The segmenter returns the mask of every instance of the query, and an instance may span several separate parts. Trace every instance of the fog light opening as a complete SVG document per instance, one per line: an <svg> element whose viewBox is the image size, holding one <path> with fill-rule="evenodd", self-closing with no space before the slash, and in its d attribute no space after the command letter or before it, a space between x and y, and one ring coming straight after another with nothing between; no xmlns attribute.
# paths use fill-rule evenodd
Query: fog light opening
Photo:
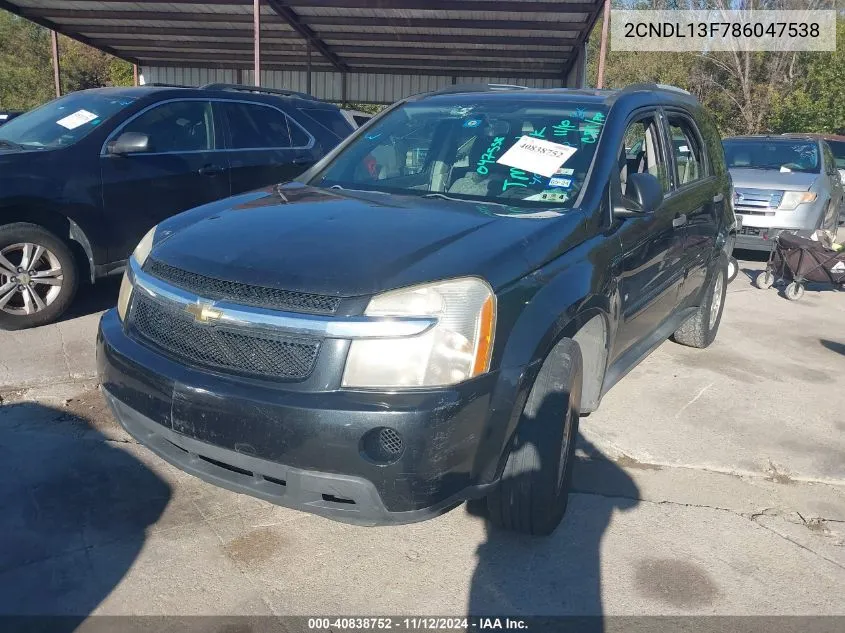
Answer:
<svg viewBox="0 0 845 633"><path fill-rule="evenodd" d="M401 436L396 430L386 427L377 427L369 431L362 437L361 448L362 454L369 460L380 465L385 465L393 463L400 459L405 450L405 446Z"/></svg>

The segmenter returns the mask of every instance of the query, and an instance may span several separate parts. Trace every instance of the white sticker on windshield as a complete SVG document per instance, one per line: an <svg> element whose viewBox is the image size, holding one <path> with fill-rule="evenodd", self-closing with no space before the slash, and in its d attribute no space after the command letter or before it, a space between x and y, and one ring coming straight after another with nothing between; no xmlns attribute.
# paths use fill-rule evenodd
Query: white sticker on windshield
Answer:
<svg viewBox="0 0 845 633"><path fill-rule="evenodd" d="M496 161L497 163L535 173L547 177L552 177L564 162L570 158L577 150L576 148L524 135Z"/></svg>
<svg viewBox="0 0 845 633"><path fill-rule="evenodd" d="M75 129L99 117L95 114L83 109L81 109L57 121L57 124L69 130Z"/></svg>

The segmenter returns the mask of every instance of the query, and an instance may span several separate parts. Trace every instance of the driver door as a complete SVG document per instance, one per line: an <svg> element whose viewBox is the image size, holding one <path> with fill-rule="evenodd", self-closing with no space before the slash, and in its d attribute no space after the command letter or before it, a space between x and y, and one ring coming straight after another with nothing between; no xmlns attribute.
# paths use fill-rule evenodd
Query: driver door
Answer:
<svg viewBox="0 0 845 633"><path fill-rule="evenodd" d="M150 228L172 215L230 195L229 165L226 153L217 149L222 146L218 132L221 128L210 101L194 99L162 102L141 112L113 133L110 141L129 131L149 136L148 149L142 152L118 155L109 152L109 141L105 144L100 160L105 222L112 237L109 253L111 261L126 260L139 241Z"/></svg>

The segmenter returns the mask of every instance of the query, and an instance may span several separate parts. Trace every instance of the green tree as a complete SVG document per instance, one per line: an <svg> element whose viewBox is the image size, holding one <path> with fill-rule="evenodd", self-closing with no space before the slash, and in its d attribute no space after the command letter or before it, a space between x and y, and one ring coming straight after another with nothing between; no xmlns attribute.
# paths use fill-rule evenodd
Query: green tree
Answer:
<svg viewBox="0 0 845 633"><path fill-rule="evenodd" d="M10 13L0 10L0 109L9 110L27 110L48 100L54 96L50 50L50 39L48 31Z"/></svg>
<svg viewBox="0 0 845 633"><path fill-rule="evenodd" d="M773 131L780 132L792 131L845 134L845 19L839 19L837 25L837 50L833 53L804 53L799 56L800 78L797 83L797 87L777 103L772 117L771 126Z"/></svg>
<svg viewBox="0 0 845 633"><path fill-rule="evenodd" d="M50 31L6 11L0 10L0 110L29 110L55 97L52 63ZM65 36L59 36L61 78L63 92L113 85L131 85L133 81L132 65L128 62L117 58Z"/></svg>

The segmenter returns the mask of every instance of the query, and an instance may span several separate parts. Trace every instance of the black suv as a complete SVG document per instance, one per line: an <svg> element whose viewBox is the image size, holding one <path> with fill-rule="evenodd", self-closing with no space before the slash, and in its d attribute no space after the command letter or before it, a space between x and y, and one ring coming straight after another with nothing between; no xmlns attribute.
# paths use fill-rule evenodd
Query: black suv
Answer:
<svg viewBox="0 0 845 633"><path fill-rule="evenodd" d="M619 91L456 89L405 99L364 126L298 180L206 205L163 222L143 239L132 256L116 308L102 316L98 337L98 364L103 390L118 420L133 436L170 463L217 485L334 519L363 524L412 522L432 517L468 499L486 497L491 520L510 529L545 534L557 527L566 507L579 414L596 409L603 393L670 335L679 343L704 348L715 339L724 306L728 257L735 222L719 133L700 105L684 91L640 85ZM669 140L683 134L689 151L680 151ZM634 156L625 151L643 141Z"/></svg>
<svg viewBox="0 0 845 633"><path fill-rule="evenodd" d="M122 271L133 248L151 227L174 214L211 201L298 176L354 130L337 107L300 93L217 83L200 89L154 85L137 88L105 88L72 93L19 117L0 127L0 329L18 329L48 323L59 317L71 303L78 283Z"/></svg>

